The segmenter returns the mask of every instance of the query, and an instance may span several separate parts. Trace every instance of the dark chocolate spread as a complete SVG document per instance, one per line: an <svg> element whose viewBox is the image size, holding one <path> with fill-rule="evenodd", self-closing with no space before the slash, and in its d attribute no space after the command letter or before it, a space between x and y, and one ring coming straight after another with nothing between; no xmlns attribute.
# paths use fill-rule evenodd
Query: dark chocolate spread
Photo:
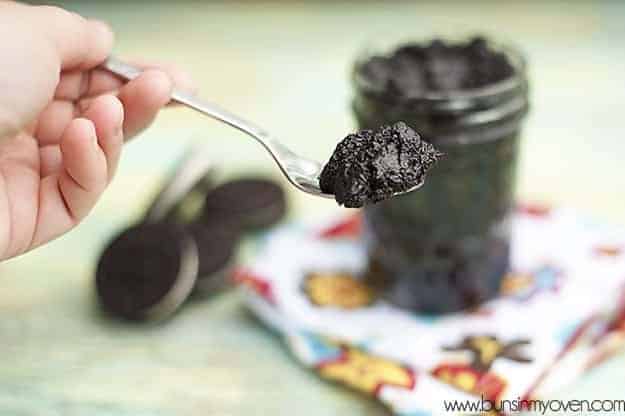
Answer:
<svg viewBox="0 0 625 416"><path fill-rule="evenodd" d="M395 194L407 191L424 181L426 173L442 155L430 144L422 140L416 132L401 121L391 126L383 126L376 130L364 130L349 135L339 143L329 161L324 167L320 176L320 188L325 193L334 194L337 202L346 207L354 208L388 199Z"/></svg>
<svg viewBox="0 0 625 416"><path fill-rule="evenodd" d="M422 97L424 93L446 91L474 89L498 82L510 77L514 73L514 69L503 53L490 48L485 38L475 37L466 42L449 43L436 39L427 44L407 44L400 47L388 56L374 56L359 68L361 74L373 88L396 98L413 98Z"/></svg>

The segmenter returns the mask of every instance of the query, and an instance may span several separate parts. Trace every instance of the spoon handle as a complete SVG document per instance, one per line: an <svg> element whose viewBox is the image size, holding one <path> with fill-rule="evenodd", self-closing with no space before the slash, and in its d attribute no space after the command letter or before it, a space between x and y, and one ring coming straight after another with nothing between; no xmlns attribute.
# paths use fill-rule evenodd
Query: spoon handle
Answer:
<svg viewBox="0 0 625 416"><path fill-rule="evenodd" d="M288 180L300 190L319 196L330 198L334 195L325 194L319 189L318 178L321 166L318 162L300 157L279 141L274 139L263 129L253 123L239 117L213 103L204 100L192 94L178 90L173 90L171 97L172 101L178 102L206 115L223 122L249 135L262 145L270 154ZM109 57L100 67L126 80L131 80L142 74L142 69L121 61L113 57Z"/></svg>
<svg viewBox="0 0 625 416"><path fill-rule="evenodd" d="M171 96L172 100L225 123L246 133L251 135L261 141L268 137L268 133L253 123L243 119L222 108L215 104L202 99L192 94L182 91L174 89ZM132 80L141 74L143 70L137 67L121 61L114 57L109 57L101 66L101 67L118 76L126 80Z"/></svg>

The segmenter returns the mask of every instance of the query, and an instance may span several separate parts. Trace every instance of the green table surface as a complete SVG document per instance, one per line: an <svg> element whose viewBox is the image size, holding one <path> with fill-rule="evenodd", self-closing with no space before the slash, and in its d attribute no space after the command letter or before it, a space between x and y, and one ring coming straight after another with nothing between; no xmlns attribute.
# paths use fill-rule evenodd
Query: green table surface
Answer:
<svg viewBox="0 0 625 416"><path fill-rule="evenodd" d="M573 206L605 221L625 224L625 177L623 173L625 93L625 47L625 2L456 2L355 2L281 3L84 1L63 3L77 12L109 21L117 32L116 55L175 63L192 73L203 95L267 127L302 153L321 160L328 157L336 141L351 130L349 68L354 55L367 44L430 36L434 34L455 35L480 31L518 43L529 56L532 81L532 112L525 129L518 193L521 199ZM278 177L276 166L257 144L233 130L180 107L163 113L149 130L127 146L118 176L91 216L72 233L39 250L0 265L0 391L0 415L186 415L309 415L386 414L382 407L354 393L322 382L291 360L279 339L265 330L243 307L237 293L228 293L207 302L192 303L165 325L147 327L118 324L98 315L92 289L94 263L104 243L117 230L138 218L178 155L190 144L204 142L221 166L220 178L249 173ZM625 356L619 356L559 393L560 398L624 398ZM339 212L336 204L289 190L292 218L311 218ZM253 244L248 243L241 256L249 258Z"/></svg>

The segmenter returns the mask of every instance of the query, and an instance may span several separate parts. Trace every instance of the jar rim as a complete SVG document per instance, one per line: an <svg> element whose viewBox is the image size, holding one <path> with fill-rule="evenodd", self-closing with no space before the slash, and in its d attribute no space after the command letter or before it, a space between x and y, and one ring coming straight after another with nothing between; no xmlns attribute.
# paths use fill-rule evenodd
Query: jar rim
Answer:
<svg viewBox="0 0 625 416"><path fill-rule="evenodd" d="M408 103L423 101L441 102L477 100L501 95L522 87L527 83L526 74L526 61L519 48L510 43L498 43L487 37L485 39L489 48L505 54L514 70L512 75L502 80L480 87L475 88L440 91L426 91L418 96L404 97L397 101ZM364 63L374 56L385 56L397 49L403 43L400 43L377 54L369 48L363 49L357 58L353 68L352 74L355 85L364 92L374 95L383 95L387 90L375 88L359 70ZM454 38L445 38L444 40L459 41Z"/></svg>

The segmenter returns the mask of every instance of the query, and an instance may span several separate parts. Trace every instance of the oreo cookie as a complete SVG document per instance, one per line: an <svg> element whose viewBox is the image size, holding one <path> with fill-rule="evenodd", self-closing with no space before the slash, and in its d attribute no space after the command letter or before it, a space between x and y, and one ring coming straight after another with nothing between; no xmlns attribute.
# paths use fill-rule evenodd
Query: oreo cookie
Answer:
<svg viewBox="0 0 625 416"><path fill-rule="evenodd" d="M246 178L232 181L222 184L207 194L203 212L203 216L206 221L219 221L227 224L241 227L241 231L254 230L274 225L284 217L286 212L286 200L284 192L278 184L269 180Z"/></svg>
<svg viewBox="0 0 625 416"><path fill-rule="evenodd" d="M278 184L265 180L245 179L228 182L208 192L211 177L205 166L192 157L188 157L176 168L175 177L169 180L154 201L142 222L124 231L111 241L102 254L96 270L96 292L100 304L109 314L129 320L141 321L162 320L172 315L191 295L204 298L230 286L237 246L242 232L272 226L285 215L286 207L285 195Z"/></svg>
<svg viewBox="0 0 625 416"><path fill-rule="evenodd" d="M193 294L202 297L212 295L226 288L230 285L230 277L233 269L239 235L237 230L222 224L215 222L202 222L198 221L186 227L191 236L192 235L198 247L199 259L199 264L198 273L194 288Z"/></svg>
<svg viewBox="0 0 625 416"><path fill-rule="evenodd" d="M160 320L171 316L187 298L194 287L199 268L199 259L198 248L194 239L183 228L167 223L139 224L126 230L112 240L101 255L96 271L96 290L98 299L104 310L113 315L130 320Z"/></svg>

